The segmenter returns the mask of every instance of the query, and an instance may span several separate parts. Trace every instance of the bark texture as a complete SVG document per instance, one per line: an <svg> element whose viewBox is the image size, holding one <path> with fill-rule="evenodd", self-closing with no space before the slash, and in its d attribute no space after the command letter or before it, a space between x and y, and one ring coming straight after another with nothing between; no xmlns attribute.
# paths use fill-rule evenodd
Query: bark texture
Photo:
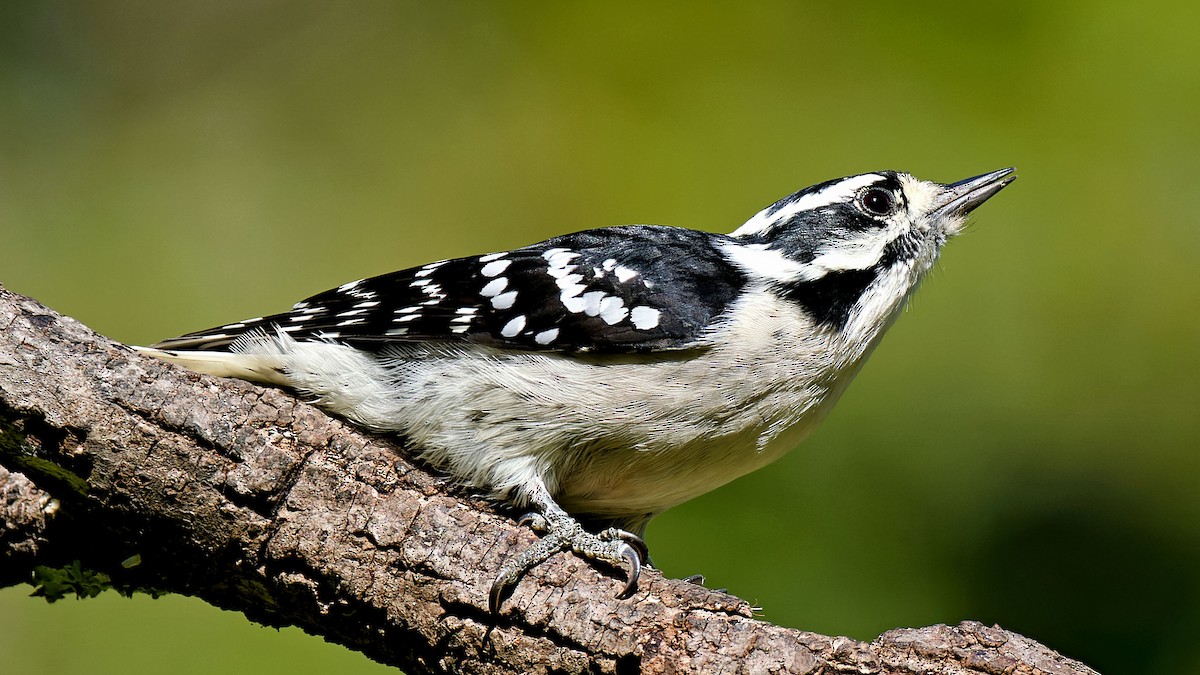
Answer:
<svg viewBox="0 0 1200 675"><path fill-rule="evenodd" d="M746 601L647 570L632 601L613 599L622 582L570 555L557 556L522 580L495 620L487 612L487 589L502 560L535 538L481 499L461 492L404 458L403 448L387 438L363 433L285 393L238 381L212 379L148 359L29 299L0 290L0 586L25 583L35 565L62 566L79 559L85 568L106 573L116 586L188 594L269 625L294 625L413 673L762 673L1089 673L1094 671L1018 634L973 622L888 631L870 643L784 628L755 619Z"/></svg>

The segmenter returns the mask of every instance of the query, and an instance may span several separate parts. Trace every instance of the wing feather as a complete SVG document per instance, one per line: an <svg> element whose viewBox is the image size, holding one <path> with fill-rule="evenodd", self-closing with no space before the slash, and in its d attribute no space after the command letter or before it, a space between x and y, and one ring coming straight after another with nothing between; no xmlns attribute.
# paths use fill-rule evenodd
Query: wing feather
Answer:
<svg viewBox="0 0 1200 675"><path fill-rule="evenodd" d="M154 346L163 349L227 350L240 336L256 331L283 332L298 340L332 340L371 349L399 342L460 339L524 350L638 352L692 348L703 344L706 328L733 301L745 280L742 273L728 263L714 244L725 236L662 226L627 226L577 232L511 251L441 261L343 285L299 302L288 312L240 322L167 340Z"/></svg>

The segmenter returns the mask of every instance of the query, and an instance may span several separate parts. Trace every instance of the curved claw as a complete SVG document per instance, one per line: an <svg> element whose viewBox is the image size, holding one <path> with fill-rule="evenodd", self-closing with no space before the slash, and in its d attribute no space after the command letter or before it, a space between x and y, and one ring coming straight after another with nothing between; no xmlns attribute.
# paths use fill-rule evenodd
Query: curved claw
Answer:
<svg viewBox="0 0 1200 675"><path fill-rule="evenodd" d="M489 591L488 600L489 613L493 616L498 616L504 592L508 588L509 584L503 579L503 575L499 575L493 583Z"/></svg>
<svg viewBox="0 0 1200 675"><path fill-rule="evenodd" d="M625 532L622 538L626 543L631 545L636 548L639 556L642 561L649 561L650 558L648 546L642 537L628 532Z"/></svg>
<svg viewBox="0 0 1200 675"><path fill-rule="evenodd" d="M634 547L624 542L619 549L619 553L624 559L628 561L630 568L626 585L620 594L616 595L618 599L625 599L631 597L636 589L641 569L641 557Z"/></svg>

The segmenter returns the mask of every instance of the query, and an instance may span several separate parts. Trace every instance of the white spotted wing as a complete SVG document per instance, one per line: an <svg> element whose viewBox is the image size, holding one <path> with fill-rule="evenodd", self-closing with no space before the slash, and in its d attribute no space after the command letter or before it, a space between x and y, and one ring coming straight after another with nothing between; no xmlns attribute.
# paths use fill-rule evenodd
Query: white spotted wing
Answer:
<svg viewBox="0 0 1200 675"><path fill-rule="evenodd" d="M511 251L441 261L343 285L297 303L290 312L248 320L164 341L155 346L166 349L225 349L240 336L252 331L283 332L298 340L331 340L373 350L399 341L464 340L510 348L533 350L620 352L684 349L703 345L703 329L728 307L744 281L741 273L727 263L714 244L724 236L662 226L627 226L579 232Z"/></svg>

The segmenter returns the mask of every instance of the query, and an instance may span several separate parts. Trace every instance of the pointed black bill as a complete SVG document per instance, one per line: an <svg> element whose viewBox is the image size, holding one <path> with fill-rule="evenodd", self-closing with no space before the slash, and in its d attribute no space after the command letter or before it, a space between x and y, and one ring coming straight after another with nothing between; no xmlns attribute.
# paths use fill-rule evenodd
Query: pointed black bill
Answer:
<svg viewBox="0 0 1200 675"><path fill-rule="evenodd" d="M935 215L945 218L963 218L988 199L1016 179L1015 168L1007 168L966 179L944 186L944 190L938 199L940 203L935 210Z"/></svg>

